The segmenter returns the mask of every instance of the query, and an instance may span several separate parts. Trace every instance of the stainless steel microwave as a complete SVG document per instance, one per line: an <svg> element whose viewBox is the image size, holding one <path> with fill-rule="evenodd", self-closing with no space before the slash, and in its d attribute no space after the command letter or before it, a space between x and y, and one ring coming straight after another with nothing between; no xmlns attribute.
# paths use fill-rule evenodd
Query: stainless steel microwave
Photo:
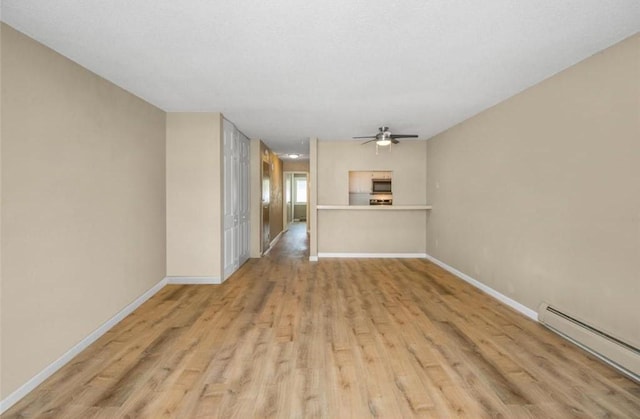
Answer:
<svg viewBox="0 0 640 419"><path fill-rule="evenodd" d="M383 179L377 179L373 178L372 181L372 189L371 189L373 194L392 194L392 184L391 179L387 178Z"/></svg>

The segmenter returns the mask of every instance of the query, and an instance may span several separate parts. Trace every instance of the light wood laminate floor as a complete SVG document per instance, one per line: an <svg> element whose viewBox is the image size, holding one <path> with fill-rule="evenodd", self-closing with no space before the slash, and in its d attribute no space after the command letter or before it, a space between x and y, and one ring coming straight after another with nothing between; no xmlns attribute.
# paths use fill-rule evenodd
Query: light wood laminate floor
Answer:
<svg viewBox="0 0 640 419"><path fill-rule="evenodd" d="M167 286L7 412L2 417L100 418L311 417L354 418L377 417L520 417L543 418L580 417L640 417L640 385L542 327L425 260L393 259L327 259L309 263L303 223L288 231L268 257L250 261L222 285Z"/></svg>

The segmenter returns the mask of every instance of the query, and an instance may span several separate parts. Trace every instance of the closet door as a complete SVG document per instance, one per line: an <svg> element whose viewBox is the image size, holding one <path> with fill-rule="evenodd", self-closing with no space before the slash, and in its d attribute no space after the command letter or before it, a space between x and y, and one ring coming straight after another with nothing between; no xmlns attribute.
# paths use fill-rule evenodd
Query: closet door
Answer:
<svg viewBox="0 0 640 419"><path fill-rule="evenodd" d="M239 264L240 266L249 259L250 251L250 141L247 137L240 133L239 138L239 148L240 152L239 165L239 217L240 221L239 226Z"/></svg>
<svg viewBox="0 0 640 419"><path fill-rule="evenodd" d="M227 279L239 266L239 226L240 222L239 215L239 135L234 125L227 120L223 120L223 152L224 156L223 161L223 223L224 227L223 234L223 271L224 279Z"/></svg>
<svg viewBox="0 0 640 419"><path fill-rule="evenodd" d="M250 143L248 138L239 132L231 122L223 120L223 152L224 156L223 185L224 189L223 198L223 217L224 221L223 242L224 279L227 278L249 259L250 251Z"/></svg>

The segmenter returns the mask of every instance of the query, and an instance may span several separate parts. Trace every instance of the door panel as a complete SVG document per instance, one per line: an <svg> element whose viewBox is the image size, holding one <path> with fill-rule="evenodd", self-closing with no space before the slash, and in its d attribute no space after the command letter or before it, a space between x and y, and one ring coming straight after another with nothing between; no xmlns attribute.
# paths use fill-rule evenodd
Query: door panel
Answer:
<svg viewBox="0 0 640 419"><path fill-rule="evenodd" d="M240 220L239 229L239 265L241 265L249 259L250 253L250 140L241 133L239 142L240 148L239 171L239 216Z"/></svg>
<svg viewBox="0 0 640 419"><path fill-rule="evenodd" d="M223 177L223 220L224 224L223 239L223 274L225 279L238 269L249 257L250 224L250 181L249 176L250 142L248 138L239 132L231 122L223 120Z"/></svg>
<svg viewBox="0 0 640 419"><path fill-rule="evenodd" d="M238 228L237 195L237 186L238 182L237 173L237 139L235 127L228 121L224 119L223 124L223 185L224 189L223 194L223 223L224 227L223 238L223 273L224 279L228 278L238 267L237 234Z"/></svg>

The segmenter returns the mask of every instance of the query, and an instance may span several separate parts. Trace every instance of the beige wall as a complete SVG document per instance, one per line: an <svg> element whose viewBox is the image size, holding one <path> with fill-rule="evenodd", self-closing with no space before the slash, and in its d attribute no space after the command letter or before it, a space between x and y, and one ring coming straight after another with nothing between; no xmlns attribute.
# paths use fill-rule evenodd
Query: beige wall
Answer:
<svg viewBox="0 0 640 419"><path fill-rule="evenodd" d="M426 211L422 210L408 211L368 211L340 210L318 210L318 253L361 253L394 254L424 254L426 247L425 231L426 227Z"/></svg>
<svg viewBox="0 0 640 419"><path fill-rule="evenodd" d="M359 141L317 141L317 205L349 205L349 171L392 171L393 201L394 205L426 205L426 168L427 146L425 141L403 141L390 149L382 147L376 156L375 144L362 145ZM423 210L404 212L394 211L390 212L341 210L317 210L317 253L425 253L426 249L425 233L427 212Z"/></svg>
<svg viewBox="0 0 640 419"><path fill-rule="evenodd" d="M286 159L282 161L283 171L288 172L309 172L309 159L304 160L300 160L294 159L295 160Z"/></svg>
<svg viewBox="0 0 640 419"><path fill-rule="evenodd" d="M261 203L262 193L262 158L261 154L262 146L260 139L250 139L250 189L251 193L250 204L250 258L260 258L262 253L261 249L262 225L262 207Z"/></svg>
<svg viewBox="0 0 640 419"><path fill-rule="evenodd" d="M356 141L325 141L319 140L318 145L318 205L349 205L349 171L392 171L393 194L394 204L401 205L426 205L426 160L427 146L425 141L416 141L406 140L397 145L391 146L391 151L386 147L380 149L376 156L376 145L372 143L364 145Z"/></svg>
<svg viewBox="0 0 640 419"><path fill-rule="evenodd" d="M318 197L318 139L312 136L309 140L309 151L310 155L309 164L309 176L308 180L309 188L309 216L307 222L307 229L310 237L309 244L309 251L310 259L314 259L317 260L318 250L318 215L317 211Z"/></svg>
<svg viewBox="0 0 640 419"><path fill-rule="evenodd" d="M4 398L165 277L165 113L10 28L2 23L2 135L2 301L1 308L2 364L0 397Z"/></svg>
<svg viewBox="0 0 640 419"><path fill-rule="evenodd" d="M638 304L640 293L640 35L636 35L574 66L428 141L428 198L433 207L428 223L428 253L534 310L544 300L636 346L640 347L640 327Z"/></svg>
<svg viewBox="0 0 640 419"><path fill-rule="evenodd" d="M2 318L2 301L3 297L2 288L3 290L2 279L2 217L3 198L2 189L2 144L2 102L0 99L0 400L3 400L5 392L3 389L2 380L3 362L4 358L3 353L3 338L2 327L3 323ZM2 90L2 67L1 63L2 59L2 34L4 31L0 26L0 93Z"/></svg>
<svg viewBox="0 0 640 419"><path fill-rule="evenodd" d="M221 278L221 248L222 244L221 225L222 176L221 137L222 117L221 113L167 113L167 144L166 167L167 197L166 201L167 215L167 276L208 277Z"/></svg>
<svg viewBox="0 0 640 419"><path fill-rule="evenodd" d="M299 220L301 220L306 221L307 215L307 207L309 207L305 204L294 204L293 218Z"/></svg>

